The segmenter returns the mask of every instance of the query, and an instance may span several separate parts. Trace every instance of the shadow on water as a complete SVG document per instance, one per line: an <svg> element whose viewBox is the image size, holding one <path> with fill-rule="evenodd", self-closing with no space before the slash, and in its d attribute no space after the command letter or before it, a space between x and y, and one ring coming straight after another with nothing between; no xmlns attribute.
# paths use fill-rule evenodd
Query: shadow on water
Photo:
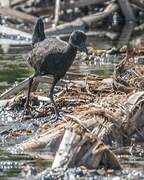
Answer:
<svg viewBox="0 0 144 180"><path fill-rule="evenodd" d="M28 65L26 61L22 57L24 53L27 53L30 49L30 45L14 45L2 44L0 47L0 90L1 92L15 83L21 81L30 75L33 71ZM119 172L109 177L102 177L107 179L120 178L126 179L128 177L129 179L133 178L134 179L144 178L144 150L143 152L144 146L137 144L130 147L126 147L118 149L117 147L113 149L117 153L121 163L124 168L123 172ZM51 165L50 161L33 158L27 155L19 154L15 155L9 154L2 150L1 148L0 153L0 178L11 177L17 177L19 174L24 173L25 169L34 169L33 175L35 173L35 169L39 170L46 169L44 168ZM91 61L85 58L79 61L76 60L74 64L69 71L76 73L92 73L106 76L107 77L113 73L114 64L119 61L119 57L113 55L109 56L105 54L101 59L98 55L96 58L91 57ZM134 25L130 24L124 27L122 31L120 36L111 33L107 36L111 36L111 39L103 35L102 37L96 36L94 37L89 35L88 42L89 40L89 45L95 47L95 49L109 49L115 46L120 47L123 45L128 43L132 32L133 26ZM1 140L1 147L5 147L6 147L10 144L6 143ZM2 124L0 131L4 128ZM65 39L67 37L61 37ZM8 125L5 123L6 127ZM14 124L14 122L11 123Z"/></svg>

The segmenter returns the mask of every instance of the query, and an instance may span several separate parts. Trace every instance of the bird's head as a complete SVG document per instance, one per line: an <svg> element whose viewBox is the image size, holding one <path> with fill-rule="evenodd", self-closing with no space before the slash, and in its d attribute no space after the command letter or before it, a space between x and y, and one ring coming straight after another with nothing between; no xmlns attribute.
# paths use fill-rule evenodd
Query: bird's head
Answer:
<svg viewBox="0 0 144 180"><path fill-rule="evenodd" d="M88 51L86 45L86 38L87 38L85 33L82 31L78 30L73 32L72 33L69 39L69 43L74 47L81 51L84 51L87 55L88 53Z"/></svg>

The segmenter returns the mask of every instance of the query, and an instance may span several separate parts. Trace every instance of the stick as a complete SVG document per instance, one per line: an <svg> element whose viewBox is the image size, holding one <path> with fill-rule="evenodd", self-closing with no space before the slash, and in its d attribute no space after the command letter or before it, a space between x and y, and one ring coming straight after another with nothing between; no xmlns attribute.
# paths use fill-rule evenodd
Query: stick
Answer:
<svg viewBox="0 0 144 180"><path fill-rule="evenodd" d="M134 15L133 11L130 4L128 0L117 0L121 8L123 14L124 14L126 21L134 21L135 23L136 19Z"/></svg>
<svg viewBox="0 0 144 180"><path fill-rule="evenodd" d="M91 131L81 122L78 118L71 115L66 114L65 116L71 118L74 122L78 124L87 132L91 133Z"/></svg>
<svg viewBox="0 0 144 180"><path fill-rule="evenodd" d="M33 75L32 75L26 79L17 85L18 86L13 87L0 95L0 99L5 99L12 95L17 93L18 92L22 90L28 86L29 80ZM38 76L34 78L34 82L35 81L46 83L49 83L50 81L50 79L46 77L45 77Z"/></svg>
<svg viewBox="0 0 144 180"><path fill-rule="evenodd" d="M60 8L60 0L55 0L55 17L54 21L55 25L57 25L59 20L59 16Z"/></svg>
<svg viewBox="0 0 144 180"><path fill-rule="evenodd" d="M35 135L27 140L15 146L10 148L9 150L11 151L22 152L32 152L32 151L37 149L44 148L47 146L48 150L46 151L49 153L53 152L55 154L57 151L61 140L64 133L64 128L66 127L66 123L62 123L57 126L52 127L48 130L45 131L45 132L33 134Z"/></svg>
<svg viewBox="0 0 144 180"><path fill-rule="evenodd" d="M0 99L5 99L12 95L12 94L16 94L17 92L21 90L27 86L28 86L29 78L26 79L20 83L19 82L18 86L13 87L10 89L6 91L0 95Z"/></svg>
<svg viewBox="0 0 144 180"><path fill-rule="evenodd" d="M80 136L73 130L75 129L68 127L70 128L67 128L65 132L62 140L58 150L56 154L56 156L52 165L52 169L56 168L63 167L66 169L68 165L71 155L72 157L73 151L73 147L77 145L76 144L80 141Z"/></svg>

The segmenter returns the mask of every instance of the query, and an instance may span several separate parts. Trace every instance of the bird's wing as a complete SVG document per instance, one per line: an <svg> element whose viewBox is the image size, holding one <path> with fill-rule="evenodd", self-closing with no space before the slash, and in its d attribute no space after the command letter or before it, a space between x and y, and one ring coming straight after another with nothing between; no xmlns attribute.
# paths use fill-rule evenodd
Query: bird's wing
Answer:
<svg viewBox="0 0 144 180"><path fill-rule="evenodd" d="M64 41L64 43L61 41L56 40L58 39L47 39L37 44L33 50L28 54L27 59L27 60L32 67L34 68L37 73L39 73L40 68L44 61L46 57L47 57L47 58L53 54L61 53L64 48L65 45L66 47L66 43Z"/></svg>

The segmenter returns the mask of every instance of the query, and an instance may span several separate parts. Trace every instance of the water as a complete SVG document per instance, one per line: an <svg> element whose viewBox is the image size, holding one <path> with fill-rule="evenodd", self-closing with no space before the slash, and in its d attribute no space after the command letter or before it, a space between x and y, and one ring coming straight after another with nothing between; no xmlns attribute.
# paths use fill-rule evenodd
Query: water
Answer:
<svg viewBox="0 0 144 180"><path fill-rule="evenodd" d="M0 50L0 91L1 91L9 87L18 81L19 82L23 80L24 78L28 77L31 72L31 70L29 66L28 66L26 62L23 58L22 55L30 49L29 46L17 46L1 45Z"/></svg>
<svg viewBox="0 0 144 180"><path fill-rule="evenodd" d="M105 176L106 172L105 170L99 170L96 172L100 175L98 176L92 176L99 180L104 179L108 180L119 179L117 180L124 179L133 179L131 180L140 179L144 179L144 145L140 144L134 144L134 148L132 150L131 147L121 147L114 151L118 152L120 149L120 151L121 152L117 153L117 156L120 161L123 168L122 172L118 171L114 171L116 172L110 171L108 172L109 176ZM2 150L0 150L0 179L8 178L9 177L14 178L23 176L25 177L29 172L31 175L35 175L46 168L51 166L51 161L47 160L43 160L39 158L33 158L27 155L22 154L12 155ZM86 179L90 178L90 174ZM75 174L71 174L72 177Z"/></svg>
<svg viewBox="0 0 144 180"><path fill-rule="evenodd" d="M45 169L46 167L51 166L51 162L47 160L42 160L38 158L36 159L24 154L12 155L11 154L6 152L2 150L0 150L0 179L2 179L10 177L12 178L12 177L25 176L23 175L29 171L31 171L31 174L35 174L37 169L38 170L41 171Z"/></svg>

